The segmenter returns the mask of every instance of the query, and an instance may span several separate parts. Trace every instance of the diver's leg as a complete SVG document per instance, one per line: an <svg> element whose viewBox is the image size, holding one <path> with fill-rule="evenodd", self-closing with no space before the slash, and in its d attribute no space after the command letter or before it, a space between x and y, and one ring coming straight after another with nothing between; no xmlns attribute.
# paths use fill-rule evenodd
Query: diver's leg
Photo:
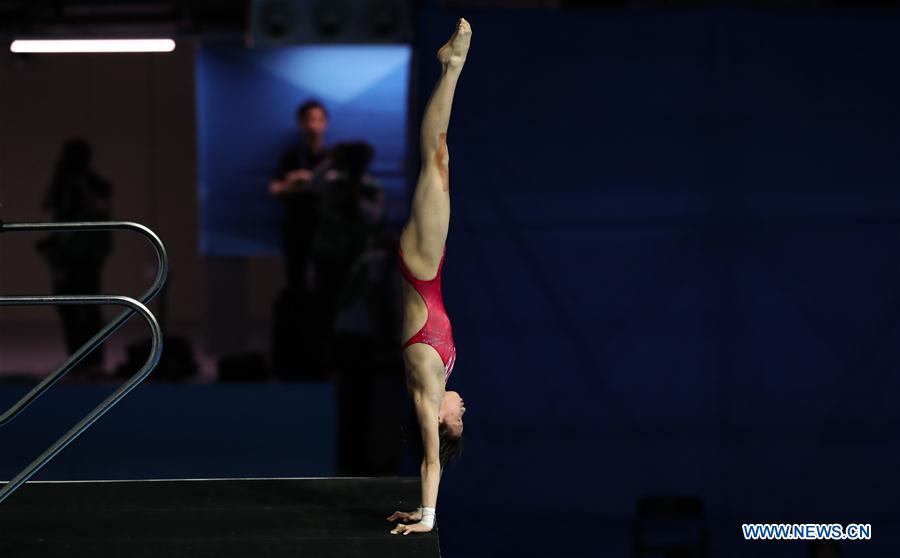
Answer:
<svg viewBox="0 0 900 558"><path fill-rule="evenodd" d="M422 159L422 164L413 200L410 218L401 236L401 245L406 263L413 275L425 279L433 277L437 270L448 231L450 211L449 188L449 155L447 147L447 132L454 92L468 52L472 32L468 22L460 18L455 32L448 41L438 52L438 58L442 66L442 73L428 103L423 117L420 136Z"/></svg>

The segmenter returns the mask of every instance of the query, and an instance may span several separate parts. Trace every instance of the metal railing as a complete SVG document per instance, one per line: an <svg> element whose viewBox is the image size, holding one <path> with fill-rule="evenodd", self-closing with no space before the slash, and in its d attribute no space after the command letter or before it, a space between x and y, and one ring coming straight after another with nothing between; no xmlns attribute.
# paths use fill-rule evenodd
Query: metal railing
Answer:
<svg viewBox="0 0 900 558"><path fill-rule="evenodd" d="M150 240L156 251L158 263L158 271L154 282L139 300L123 296L102 295L0 296L0 306L66 305L94 304L123 306L127 308L76 351L60 366L0 416L0 428L8 423L102 343L135 313L140 314L148 324L151 332L151 349L147 361L136 374L107 398L0 490L0 504L41 468L146 378L159 361L162 350L162 334L158 322L145 305L159 292L165 282L168 270L168 260L164 246L156 234L148 228L137 223L117 221L116 222L0 223L0 233L46 231L132 230L140 233Z"/></svg>

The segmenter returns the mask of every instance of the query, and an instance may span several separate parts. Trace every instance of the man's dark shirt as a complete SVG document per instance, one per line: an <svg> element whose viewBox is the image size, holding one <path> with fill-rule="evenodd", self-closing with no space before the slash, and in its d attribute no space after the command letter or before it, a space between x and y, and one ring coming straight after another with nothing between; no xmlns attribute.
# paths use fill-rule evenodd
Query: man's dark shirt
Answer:
<svg viewBox="0 0 900 558"><path fill-rule="evenodd" d="M273 177L276 180L284 180L287 174L293 170L302 169L311 170L328 157L328 150L323 150L317 153L313 152L306 143L301 143L287 150L281 155L277 169ZM318 195L307 192L289 192L281 195L285 209L285 225L290 226L296 219L308 219L318 199Z"/></svg>
<svg viewBox="0 0 900 558"><path fill-rule="evenodd" d="M286 277L289 288L298 292L307 288L307 264L313 239L318 226L320 195L314 192L289 192L279 195L284 207L284 216L282 230L282 243L285 262ZM289 172L299 169L306 169L311 171L328 156L327 149L315 154L304 141L284 152L280 158L278 166L273 176L274 180L284 180Z"/></svg>

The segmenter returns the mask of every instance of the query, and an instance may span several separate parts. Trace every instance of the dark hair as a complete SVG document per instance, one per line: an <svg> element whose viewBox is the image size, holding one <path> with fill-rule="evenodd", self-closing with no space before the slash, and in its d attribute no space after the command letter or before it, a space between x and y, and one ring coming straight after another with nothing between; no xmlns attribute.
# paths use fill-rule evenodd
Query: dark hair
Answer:
<svg viewBox="0 0 900 558"><path fill-rule="evenodd" d="M439 460L442 469L448 464L460 458L463 450L463 442L462 435L456 436L446 424L442 422L439 425ZM419 424L413 404L409 400L407 419L400 429L402 442L410 448L414 459L422 459L424 452Z"/></svg>
<svg viewBox="0 0 900 558"><path fill-rule="evenodd" d="M324 105L319 101L315 99L310 99L299 105L296 111L296 120L302 120L306 116L309 111L315 108L319 108L325 115L326 119L329 118L328 112Z"/></svg>
<svg viewBox="0 0 900 558"><path fill-rule="evenodd" d="M442 470L448 464L460 458L463 450L463 439L462 434L458 435L454 435L444 422L439 425L439 439L440 443L439 458Z"/></svg>

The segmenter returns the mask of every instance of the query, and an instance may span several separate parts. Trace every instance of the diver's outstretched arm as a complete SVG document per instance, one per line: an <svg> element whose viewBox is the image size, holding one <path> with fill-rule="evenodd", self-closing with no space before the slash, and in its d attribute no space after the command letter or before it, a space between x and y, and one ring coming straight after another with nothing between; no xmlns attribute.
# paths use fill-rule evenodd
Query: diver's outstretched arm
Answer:
<svg viewBox="0 0 900 558"><path fill-rule="evenodd" d="M472 33L470 24L464 19L459 19L454 33L448 41L438 52L438 58L442 65L442 73L428 103L423 117L420 136L422 159L422 164L413 200L410 218L402 233L400 241L406 263L413 275L427 280L436 274L447 235L450 212L449 189L449 155L447 147L447 132L454 92L468 52Z"/></svg>
<svg viewBox="0 0 900 558"><path fill-rule="evenodd" d="M441 401L428 396L435 393L436 389L415 389L412 393L424 448L424 456L420 468L421 504L424 509L436 508L439 487L442 471L439 455L439 421L438 412ZM420 523L404 524L398 524L390 533L395 534L408 534L412 532L427 532L432 530L434 518L432 514L431 522L427 522L420 512L403 512L397 511L387 519L391 521L416 521Z"/></svg>

